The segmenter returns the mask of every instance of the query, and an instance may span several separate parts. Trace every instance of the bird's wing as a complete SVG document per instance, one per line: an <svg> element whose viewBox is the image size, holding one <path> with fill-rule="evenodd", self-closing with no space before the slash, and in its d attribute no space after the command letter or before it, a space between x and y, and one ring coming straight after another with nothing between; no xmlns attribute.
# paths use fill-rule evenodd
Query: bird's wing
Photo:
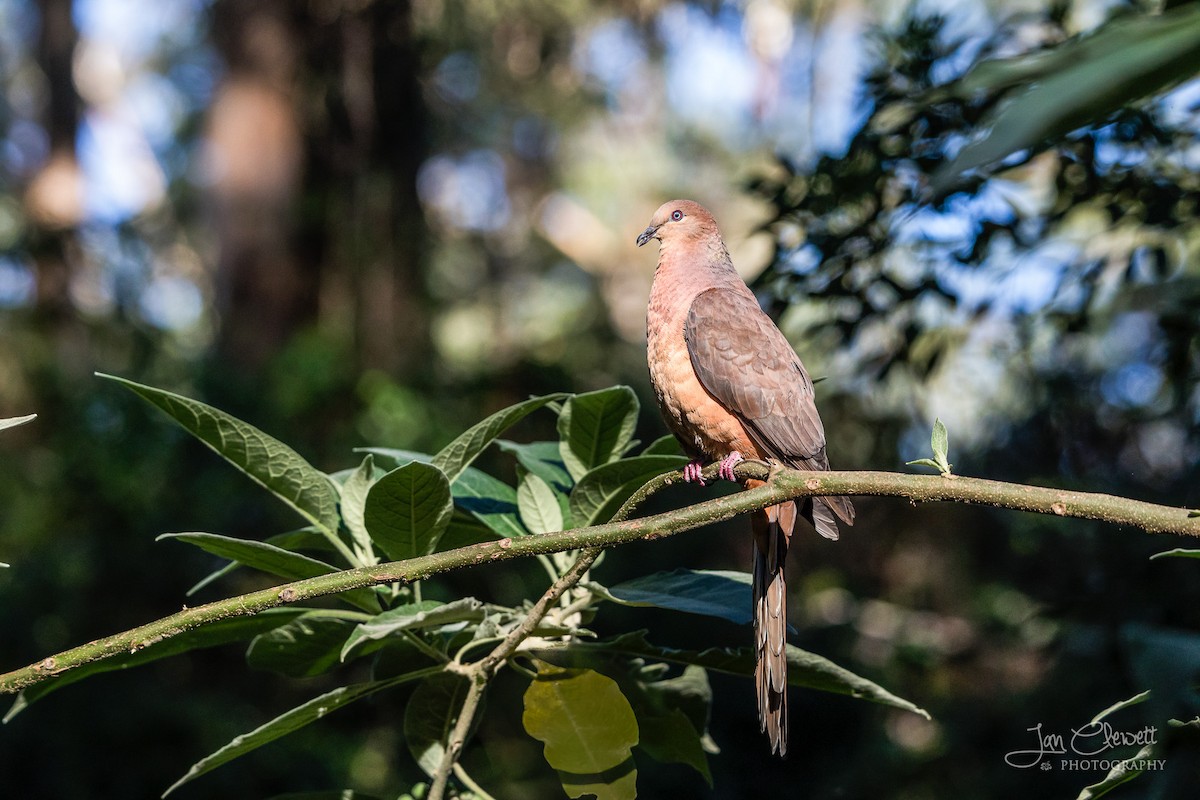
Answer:
<svg viewBox="0 0 1200 800"><path fill-rule="evenodd" d="M685 324L684 335L693 368L702 386L732 413L740 418L763 450L788 465L810 469L828 469L825 434L815 404L813 382L786 339L749 293L723 288L711 288L699 294L692 303Z"/></svg>

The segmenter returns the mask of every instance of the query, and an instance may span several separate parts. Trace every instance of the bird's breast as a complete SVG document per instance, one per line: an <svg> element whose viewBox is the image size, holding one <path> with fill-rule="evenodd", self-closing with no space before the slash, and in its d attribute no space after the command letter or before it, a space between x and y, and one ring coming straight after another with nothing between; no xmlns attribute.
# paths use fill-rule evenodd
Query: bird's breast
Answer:
<svg viewBox="0 0 1200 800"><path fill-rule="evenodd" d="M722 405L703 387L695 372L684 336L684 326L691 303L697 293L675 285L670 281L661 281L658 275L652 289L647 318L647 357L652 385L665 422L691 455L716 460L735 450L747 458L763 458L766 454L759 453L741 420Z"/></svg>

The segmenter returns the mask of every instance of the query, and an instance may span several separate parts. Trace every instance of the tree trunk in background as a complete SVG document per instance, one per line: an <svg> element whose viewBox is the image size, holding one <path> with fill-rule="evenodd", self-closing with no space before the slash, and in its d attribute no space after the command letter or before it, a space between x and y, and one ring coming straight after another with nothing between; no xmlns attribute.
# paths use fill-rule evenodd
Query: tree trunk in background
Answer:
<svg viewBox="0 0 1200 800"><path fill-rule="evenodd" d="M332 177L346 191L350 220L329 220L337 229L350 231L346 244L356 256L340 262L355 272L356 322L355 341L362 366L408 377L427 367L429 346L427 300L423 276L425 225L416 194L416 173L426 152L424 106L418 81L418 63L409 3L375 3L355 15L346 14L342 23L341 80L350 149L348 161L332 166Z"/></svg>
<svg viewBox="0 0 1200 800"><path fill-rule="evenodd" d="M39 316L51 323L71 317L73 313L69 292L71 274L70 257L73 230L80 220L82 209L82 192L80 175L75 153L75 144L79 115L79 100L73 80L72 67L77 38L72 16L72 0L39 0L41 24L36 60L45 76L47 89L46 110L43 124L49 140L49 158L30 181L25 197L26 211L33 225L30 237L30 251L36 264L37 282L35 305Z"/></svg>
<svg viewBox="0 0 1200 800"><path fill-rule="evenodd" d="M218 247L215 282L219 325L218 355L225 367L246 376L263 367L295 331L315 321L320 277L320 249L301 249L293 210L299 206L303 164L302 99L297 73L302 38L293 26L287 3L218 2L212 10L213 39L229 69L210 107L206 135L206 164L211 182L211 201Z"/></svg>
<svg viewBox="0 0 1200 800"><path fill-rule="evenodd" d="M313 325L354 348L358 370L367 367L405 374L424 366L428 339L420 267L423 224L415 190L416 171L423 155L423 113L408 3L376 2L359 8L224 0L213 7L213 38L229 69L210 110L207 138L218 254L217 278L219 331L217 351L223 366L250 380L297 332Z"/></svg>

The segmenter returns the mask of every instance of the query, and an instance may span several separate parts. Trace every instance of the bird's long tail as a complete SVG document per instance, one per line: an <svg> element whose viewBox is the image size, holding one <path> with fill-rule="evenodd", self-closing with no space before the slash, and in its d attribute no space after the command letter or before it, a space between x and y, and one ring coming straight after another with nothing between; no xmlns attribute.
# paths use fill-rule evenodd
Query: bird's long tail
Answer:
<svg viewBox="0 0 1200 800"><path fill-rule="evenodd" d="M756 655L755 679L760 727L768 736L772 750L782 756L786 755L788 734L786 635L787 631L787 594L784 567L791 536L801 514L823 537L838 539L837 518L852 526L854 519L854 508L846 497L815 497L801 509L795 501L768 507L751 515L755 547L753 593ZM762 484L757 481L747 481L747 489Z"/></svg>
<svg viewBox="0 0 1200 800"><path fill-rule="evenodd" d="M753 592L756 656L755 679L760 727L768 736L772 750L782 756L786 754L788 737L786 636L787 630L786 586L784 567L789 542L797 517L797 507L793 501L767 508L751 515L755 546L755 556L753 576Z"/></svg>

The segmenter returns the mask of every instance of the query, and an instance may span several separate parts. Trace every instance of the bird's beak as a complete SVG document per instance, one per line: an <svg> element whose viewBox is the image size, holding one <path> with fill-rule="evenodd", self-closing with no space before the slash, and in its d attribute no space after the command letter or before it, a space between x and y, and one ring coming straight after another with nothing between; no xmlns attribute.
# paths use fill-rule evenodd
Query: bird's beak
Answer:
<svg viewBox="0 0 1200 800"><path fill-rule="evenodd" d="M657 238L658 226L651 225L644 230L636 239L636 244L640 247L644 245L653 238Z"/></svg>

